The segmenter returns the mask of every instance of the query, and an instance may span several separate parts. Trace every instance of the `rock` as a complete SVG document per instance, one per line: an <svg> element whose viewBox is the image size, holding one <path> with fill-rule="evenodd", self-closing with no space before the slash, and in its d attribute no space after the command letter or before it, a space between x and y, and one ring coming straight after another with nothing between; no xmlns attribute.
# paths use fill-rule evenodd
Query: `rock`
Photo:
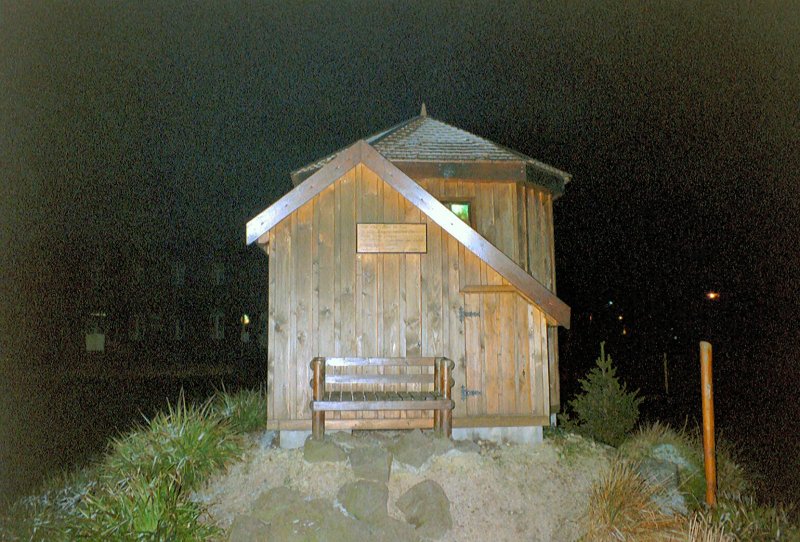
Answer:
<svg viewBox="0 0 800 542"><path fill-rule="evenodd" d="M677 513L685 515L689 513L685 498L680 492L678 468L674 463L649 457L641 461L637 467L638 474L652 486L658 488L657 492L652 498L662 513L673 515Z"/></svg>
<svg viewBox="0 0 800 542"><path fill-rule="evenodd" d="M237 515L234 519L228 533L228 542L267 542L268 538L267 529L267 525L255 517L248 515Z"/></svg>
<svg viewBox="0 0 800 542"><path fill-rule="evenodd" d="M416 468L420 467L433 456L445 453L453 448L453 443L448 439L425 434L419 430L414 430L406 433L399 437L396 442L391 448L394 457L397 461Z"/></svg>
<svg viewBox="0 0 800 542"><path fill-rule="evenodd" d="M326 434L326 438L328 438L347 452L348 452L359 444L363 439L356 438L351 432L341 431L337 431Z"/></svg>
<svg viewBox="0 0 800 542"><path fill-rule="evenodd" d="M463 453L475 453L480 454L481 448L478 444L471 440L458 440L454 441L454 445L455 449Z"/></svg>
<svg viewBox="0 0 800 542"><path fill-rule="evenodd" d="M452 526L452 518L450 512L450 502L441 486L433 480L426 480L412 487L399 498L396 504L408 522L415 526L417 535L423 538L440 539Z"/></svg>
<svg viewBox="0 0 800 542"><path fill-rule="evenodd" d="M342 542L365 541L372 539L372 530L367 524L348 517L338 511L334 511L321 525L320 529L316 533L316 538L310 539L304 539L303 542L311 540L321 542ZM283 540L277 536L274 540Z"/></svg>
<svg viewBox="0 0 800 542"><path fill-rule="evenodd" d="M258 446L261 450L265 450L271 448L276 447L276 432L271 430L266 430L256 436L255 439Z"/></svg>
<svg viewBox="0 0 800 542"><path fill-rule="evenodd" d="M666 461L674 464L677 468L678 476L677 485L682 493L692 500L692 505L699 505L704 501L705 489L705 478L703 470L702 459L699 457L691 457L691 452L682 450L682 449L671 444L660 444L652 448L650 456L658 460Z"/></svg>
<svg viewBox="0 0 800 542"><path fill-rule="evenodd" d="M370 525L372 530L372 536L371 540L375 542L417 542L420 540L415 531L413 526L403 521L391 517L387 515Z"/></svg>
<svg viewBox="0 0 800 542"><path fill-rule="evenodd" d="M268 523L276 517L291 513L292 510L305 505L305 501L303 495L298 491L284 487L275 487L267 490L260 495L256 500L251 510L251 515L260 520Z"/></svg>
<svg viewBox="0 0 800 542"><path fill-rule="evenodd" d="M381 482L388 482L391 472L392 454L384 449L374 445L367 445L363 446L358 446L352 449L349 454L350 463L354 473L357 478L380 481Z"/></svg>
<svg viewBox="0 0 800 542"><path fill-rule="evenodd" d="M317 440L309 437L304 444L304 457L305 461L313 463L318 462L341 462L347 460L347 454L341 447L329 439Z"/></svg>
<svg viewBox="0 0 800 542"><path fill-rule="evenodd" d="M306 500L298 491L281 487L268 490L258 498L249 516L240 516L231 528L235 529L236 541L255 540L279 540L283 542L348 542L352 540L368 540L372 531L368 525L348 517L335 508L331 501L323 499Z"/></svg>
<svg viewBox="0 0 800 542"><path fill-rule="evenodd" d="M385 483L368 480L361 480L346 484L339 489L337 496L337 500L348 513L357 519L370 523L374 523L387 516L388 488Z"/></svg>

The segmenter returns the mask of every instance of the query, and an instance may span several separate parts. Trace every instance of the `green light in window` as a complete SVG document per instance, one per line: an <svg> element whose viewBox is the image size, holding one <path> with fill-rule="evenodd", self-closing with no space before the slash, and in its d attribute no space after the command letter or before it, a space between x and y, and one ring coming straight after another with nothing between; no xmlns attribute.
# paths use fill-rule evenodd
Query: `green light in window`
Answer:
<svg viewBox="0 0 800 542"><path fill-rule="evenodd" d="M450 203L449 206L450 210L463 221L469 223L470 221L470 203Z"/></svg>

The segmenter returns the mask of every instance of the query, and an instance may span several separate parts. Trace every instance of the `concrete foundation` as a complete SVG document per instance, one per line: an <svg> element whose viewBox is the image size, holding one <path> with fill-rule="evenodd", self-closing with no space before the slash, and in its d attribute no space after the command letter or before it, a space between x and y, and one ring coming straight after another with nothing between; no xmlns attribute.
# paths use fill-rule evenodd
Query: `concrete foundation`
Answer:
<svg viewBox="0 0 800 542"><path fill-rule="evenodd" d="M508 442L520 444L534 444L542 442L543 438L543 430L541 426L519 426L517 427L490 427L456 428L452 428L452 438L456 440L473 440L478 439L491 441L499 443Z"/></svg>
<svg viewBox="0 0 800 542"><path fill-rule="evenodd" d="M284 449L294 449L303 447L307 438L311 435L311 431L298 430L294 431L282 430L278 432L278 438L280 447Z"/></svg>

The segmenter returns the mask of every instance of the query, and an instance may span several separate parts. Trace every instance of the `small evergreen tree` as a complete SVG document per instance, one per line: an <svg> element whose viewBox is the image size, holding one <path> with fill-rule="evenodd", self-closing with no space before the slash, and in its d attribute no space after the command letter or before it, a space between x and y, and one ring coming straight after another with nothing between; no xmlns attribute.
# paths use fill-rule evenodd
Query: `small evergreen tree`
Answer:
<svg viewBox="0 0 800 542"><path fill-rule="evenodd" d="M605 342L600 342L600 357L596 360L597 366L590 371L585 379L579 381L584 392L568 403L576 418L574 420L566 419L566 428L612 446L618 446L637 423L639 416L639 407L644 398L638 396L638 391L626 392L626 384L621 384L616 375L616 369L612 364L612 359L604 351Z"/></svg>

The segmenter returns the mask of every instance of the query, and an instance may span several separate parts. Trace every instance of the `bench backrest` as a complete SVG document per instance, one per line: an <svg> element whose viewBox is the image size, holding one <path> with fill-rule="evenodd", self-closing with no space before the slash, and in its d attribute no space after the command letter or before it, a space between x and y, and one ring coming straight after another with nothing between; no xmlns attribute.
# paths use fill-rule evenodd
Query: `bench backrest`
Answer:
<svg viewBox="0 0 800 542"><path fill-rule="evenodd" d="M417 389L420 385L433 388L434 384L435 372L436 357L386 358L367 358L333 357L331 358L316 358L324 361L325 371L325 381L326 389L330 383L335 387L356 385L404 387L411 386Z"/></svg>

